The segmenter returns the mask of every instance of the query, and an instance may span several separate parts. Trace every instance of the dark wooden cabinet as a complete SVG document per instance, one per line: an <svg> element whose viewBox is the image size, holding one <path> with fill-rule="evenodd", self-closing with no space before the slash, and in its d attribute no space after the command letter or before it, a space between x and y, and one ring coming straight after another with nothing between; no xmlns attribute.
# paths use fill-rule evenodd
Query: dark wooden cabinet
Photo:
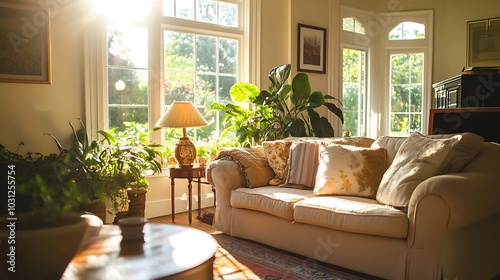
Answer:
<svg viewBox="0 0 500 280"><path fill-rule="evenodd" d="M434 92L434 101L433 108L452 108L475 107L500 107L500 70L479 71L466 71L461 74L437 83L433 84Z"/></svg>
<svg viewBox="0 0 500 280"><path fill-rule="evenodd" d="M433 102L429 118L429 135L468 132L473 132L484 137L485 141L500 142L500 69L495 68L481 69L475 68L458 75L437 83L433 84L434 92Z"/></svg>

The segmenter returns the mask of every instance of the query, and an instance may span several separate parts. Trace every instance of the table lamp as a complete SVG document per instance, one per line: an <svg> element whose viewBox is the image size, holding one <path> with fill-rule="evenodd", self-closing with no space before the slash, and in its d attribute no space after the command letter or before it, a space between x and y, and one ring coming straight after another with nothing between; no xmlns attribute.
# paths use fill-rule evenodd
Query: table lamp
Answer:
<svg viewBox="0 0 500 280"><path fill-rule="evenodd" d="M155 125L155 127L182 128L183 130L183 137L180 138L175 147L175 157L180 168L192 168L196 155L196 149L194 145L187 136L186 132L186 128L199 127L208 125L207 121L204 118L191 102L185 101L174 101L168 109L162 116Z"/></svg>

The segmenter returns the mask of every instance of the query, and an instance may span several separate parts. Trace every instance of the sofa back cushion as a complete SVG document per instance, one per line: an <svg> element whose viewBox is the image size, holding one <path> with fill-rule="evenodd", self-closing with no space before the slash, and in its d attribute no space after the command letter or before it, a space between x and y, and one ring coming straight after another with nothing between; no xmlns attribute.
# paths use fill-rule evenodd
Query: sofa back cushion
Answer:
<svg viewBox="0 0 500 280"><path fill-rule="evenodd" d="M444 173L454 173L461 172L464 167L479 153L483 146L484 138L476 134L467 132L468 133L432 135L426 137L433 139L445 139L458 136L458 144L453 148L453 152L448 164L444 169ZM385 148L387 152L387 163L388 167L391 165L398 151L402 144L408 137L403 137L383 136L378 138L377 138L371 147L376 148Z"/></svg>
<svg viewBox="0 0 500 280"><path fill-rule="evenodd" d="M350 146L343 146L334 144L330 145L321 144L319 151L319 164L314 191L314 195L348 195L375 198L380 183L386 169L386 153L384 148L365 148Z"/></svg>
<svg viewBox="0 0 500 280"><path fill-rule="evenodd" d="M454 136L450 138L442 139L434 139L426 137L419 133L415 132L407 138L400 146L392 163L384 175L380 184L376 197L378 202L398 208L407 208L412 194L416 187L423 181L430 177L443 172L452 155L453 149L461 136Z"/></svg>

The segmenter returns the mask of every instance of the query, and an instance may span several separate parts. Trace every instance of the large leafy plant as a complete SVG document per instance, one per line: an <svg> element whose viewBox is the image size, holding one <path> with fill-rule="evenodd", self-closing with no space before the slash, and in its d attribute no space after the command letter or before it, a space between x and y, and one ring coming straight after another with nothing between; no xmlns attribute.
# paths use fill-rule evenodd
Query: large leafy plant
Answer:
<svg viewBox="0 0 500 280"><path fill-rule="evenodd" d="M282 139L290 136L297 137L311 136L322 137L334 137L334 128L325 116L320 116L315 109L324 106L343 122L342 110L332 101L340 102L337 98L324 94L320 91L312 91L307 74L299 73L293 77L291 85L286 83L290 75L291 65L285 64L272 69L269 74L271 84L268 90L259 91L257 86L249 83L239 82L232 86L229 93L233 102L250 104L250 106L241 106L237 104L227 104L215 103L210 108L222 111L226 114L223 119L224 130L221 137L225 137L229 132L234 131L238 140L242 146L250 146L253 142L260 143L266 140Z"/></svg>

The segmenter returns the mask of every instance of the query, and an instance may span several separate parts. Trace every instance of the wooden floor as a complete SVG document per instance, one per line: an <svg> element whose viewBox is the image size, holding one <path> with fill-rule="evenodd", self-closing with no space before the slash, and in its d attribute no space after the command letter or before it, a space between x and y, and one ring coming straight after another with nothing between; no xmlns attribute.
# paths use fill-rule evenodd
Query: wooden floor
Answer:
<svg viewBox="0 0 500 280"><path fill-rule="evenodd" d="M192 210L192 223L193 224L189 225L188 218L188 212L180 213L175 214L175 222L174 224L178 225L189 226L203 231L210 234L217 233L218 231L212 228L212 226L199 220L196 218L197 214L197 210ZM167 224L172 224L171 215L152 218L148 218L148 223ZM205 208L201 209L201 216L205 213L215 213L215 207Z"/></svg>

